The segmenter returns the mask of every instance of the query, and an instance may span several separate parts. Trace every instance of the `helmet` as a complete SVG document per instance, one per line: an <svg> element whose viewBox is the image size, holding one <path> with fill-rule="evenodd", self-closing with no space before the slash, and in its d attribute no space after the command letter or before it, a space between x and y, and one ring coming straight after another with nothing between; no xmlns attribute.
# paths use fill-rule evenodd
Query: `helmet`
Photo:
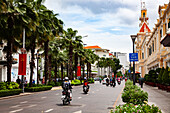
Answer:
<svg viewBox="0 0 170 113"><path fill-rule="evenodd" d="M65 77L65 80L68 81L70 79L67 77Z"/></svg>
<svg viewBox="0 0 170 113"><path fill-rule="evenodd" d="M84 77L84 81L85 80L88 78Z"/></svg>

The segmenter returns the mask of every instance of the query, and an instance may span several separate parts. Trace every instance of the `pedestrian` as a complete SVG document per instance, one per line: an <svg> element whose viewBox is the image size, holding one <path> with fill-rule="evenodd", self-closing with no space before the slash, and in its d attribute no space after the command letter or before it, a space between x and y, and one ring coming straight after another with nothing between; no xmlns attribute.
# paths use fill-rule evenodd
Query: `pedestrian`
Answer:
<svg viewBox="0 0 170 113"><path fill-rule="evenodd" d="M140 78L139 80L141 87L142 89L143 87L144 78Z"/></svg>
<svg viewBox="0 0 170 113"><path fill-rule="evenodd" d="M18 80L17 78L16 83L20 84L19 85L19 88L21 88L21 81L18 75Z"/></svg>
<svg viewBox="0 0 170 113"><path fill-rule="evenodd" d="M27 80L25 76L24 79L24 86L27 87Z"/></svg>

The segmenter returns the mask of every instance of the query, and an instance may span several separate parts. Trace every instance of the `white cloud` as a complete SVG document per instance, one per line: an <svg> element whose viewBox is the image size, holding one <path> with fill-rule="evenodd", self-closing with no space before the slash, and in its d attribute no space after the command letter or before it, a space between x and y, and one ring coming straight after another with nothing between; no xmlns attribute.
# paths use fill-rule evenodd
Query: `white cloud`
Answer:
<svg viewBox="0 0 170 113"><path fill-rule="evenodd" d="M78 34L83 36L88 35L88 37L83 38L84 43L88 45L98 45L103 48L108 49L109 49L114 52L115 51L123 52L127 53L132 52L132 42L130 36L131 34L135 34L138 32L139 28L139 19L141 11L141 0L46 0L45 4L49 9L54 10L55 13L59 13L58 19L59 18L63 20L65 25L65 29L70 27L74 29L74 30L78 30ZM158 16L158 6L169 2L169 0L145 0L148 13L147 15L149 18L149 26L151 30L154 26L155 21L156 23L156 19Z"/></svg>

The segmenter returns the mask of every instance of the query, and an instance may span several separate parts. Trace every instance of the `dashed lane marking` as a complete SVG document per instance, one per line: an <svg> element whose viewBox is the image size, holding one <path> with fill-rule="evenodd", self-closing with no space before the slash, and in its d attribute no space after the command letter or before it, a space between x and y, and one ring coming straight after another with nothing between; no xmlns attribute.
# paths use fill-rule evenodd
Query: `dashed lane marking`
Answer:
<svg viewBox="0 0 170 113"><path fill-rule="evenodd" d="M46 97L40 97L43 99L48 98Z"/></svg>
<svg viewBox="0 0 170 113"><path fill-rule="evenodd" d="M78 97L78 99L81 99L83 97Z"/></svg>
<svg viewBox="0 0 170 113"><path fill-rule="evenodd" d="M58 95L60 94L56 94L54 95Z"/></svg>
<svg viewBox="0 0 170 113"><path fill-rule="evenodd" d="M15 108L20 106L22 105L16 105L14 106L9 107L11 108Z"/></svg>
<svg viewBox="0 0 170 113"><path fill-rule="evenodd" d="M47 110L45 111L46 113L54 110L52 109Z"/></svg>
<svg viewBox="0 0 170 113"><path fill-rule="evenodd" d="M22 102L19 103L22 104L29 102L27 101L24 101Z"/></svg>
<svg viewBox="0 0 170 113"><path fill-rule="evenodd" d="M22 109L18 109L16 110L11 111L8 113L13 113L18 112L24 110Z"/></svg>
<svg viewBox="0 0 170 113"><path fill-rule="evenodd" d="M35 104L31 105L29 105L28 108L35 107L33 106L38 106Z"/></svg>
<svg viewBox="0 0 170 113"><path fill-rule="evenodd" d="M81 109L80 111L72 112L75 113L82 113Z"/></svg>

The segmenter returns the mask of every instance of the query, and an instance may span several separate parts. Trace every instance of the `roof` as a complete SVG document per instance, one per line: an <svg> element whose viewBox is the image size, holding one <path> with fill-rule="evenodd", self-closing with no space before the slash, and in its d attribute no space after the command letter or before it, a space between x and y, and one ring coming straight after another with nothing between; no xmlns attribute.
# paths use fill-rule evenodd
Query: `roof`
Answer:
<svg viewBox="0 0 170 113"><path fill-rule="evenodd" d="M142 26L143 27L141 27L139 32L151 32L151 31L146 23L144 22Z"/></svg>
<svg viewBox="0 0 170 113"><path fill-rule="evenodd" d="M86 49L98 49L96 48L102 49L102 48L96 45L94 46L87 46L83 48Z"/></svg>

